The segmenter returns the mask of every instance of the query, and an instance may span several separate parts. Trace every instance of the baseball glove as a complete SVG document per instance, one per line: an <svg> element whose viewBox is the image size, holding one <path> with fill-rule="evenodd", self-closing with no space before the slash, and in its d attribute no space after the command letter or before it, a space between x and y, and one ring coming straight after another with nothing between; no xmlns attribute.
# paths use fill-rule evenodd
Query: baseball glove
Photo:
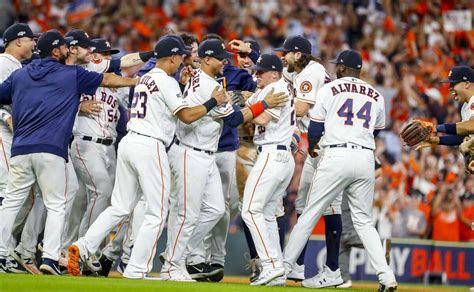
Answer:
<svg viewBox="0 0 474 292"><path fill-rule="evenodd" d="M435 128L433 123L419 120L414 120L406 125L400 134L401 137L405 144L412 147L424 141L428 141L431 136L435 133Z"/></svg>
<svg viewBox="0 0 474 292"><path fill-rule="evenodd" d="M237 105L241 107L244 107L245 105L246 99L243 94L239 91L235 90L236 91L232 91L230 98L231 98L233 104Z"/></svg>
<svg viewBox="0 0 474 292"><path fill-rule="evenodd" d="M464 154L465 169L465 172L468 174L474 174L474 153L471 151Z"/></svg>

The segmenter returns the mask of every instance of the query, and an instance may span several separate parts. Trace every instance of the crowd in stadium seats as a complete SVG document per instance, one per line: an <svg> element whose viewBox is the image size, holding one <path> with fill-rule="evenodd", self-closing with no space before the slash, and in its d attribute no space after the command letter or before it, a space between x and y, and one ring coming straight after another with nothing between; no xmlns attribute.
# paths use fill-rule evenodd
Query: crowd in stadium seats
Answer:
<svg viewBox="0 0 474 292"><path fill-rule="evenodd" d="M14 20L27 22L36 32L57 28L65 32L72 28L82 28L93 37L104 36L124 53L151 50L156 40L168 31L189 31L199 38L208 33L217 33L227 40L253 38L261 44L263 54L280 45L287 36L302 35L311 40L314 54L319 57L329 72L334 73L334 67L326 62L340 51L349 47L360 51L364 59L363 78L376 86L385 98L389 120L387 129L378 137L376 154L382 162L382 176L376 184L375 215L378 219L379 231L382 237L427 238L450 241L474 241L474 232L470 227L474 217L474 177L465 174L463 158L455 148L439 147L413 151L403 145L398 135L405 122L415 117L441 123L460 121L459 104L450 97L447 85L441 85L438 81L447 76L450 68L456 64L474 65L474 29L468 28L448 29L443 14L455 11L474 11L474 3L470 1L441 0L433 1L406 1L344 0L340 1L302 0L233 1L213 0L180 1L176 0L120 0L74 1L52 0L22 1L16 0L10 8L6 2L2 4L0 19L10 23L0 23L0 32Z"/></svg>

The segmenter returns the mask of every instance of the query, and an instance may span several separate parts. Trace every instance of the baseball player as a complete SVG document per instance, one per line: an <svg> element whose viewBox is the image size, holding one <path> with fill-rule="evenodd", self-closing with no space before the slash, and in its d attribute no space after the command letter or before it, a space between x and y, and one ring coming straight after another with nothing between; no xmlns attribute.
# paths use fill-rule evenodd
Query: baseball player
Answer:
<svg viewBox="0 0 474 292"><path fill-rule="evenodd" d="M187 259L187 269L191 276L196 279L211 277L208 278L212 281L221 281L224 275L225 253L225 248L231 214L230 209L231 193L238 194L232 191L235 179L236 151L239 147L239 142L236 129L224 124L217 151L215 155L217 167L221 178L223 193L225 201L225 214L217 223L203 242L191 250L191 253ZM247 70L241 69L233 65L229 61L224 65L223 72L218 78L222 80L224 86L226 91L255 91L256 84ZM214 39L224 42L220 36L213 34L209 34L204 36L203 40ZM253 55L257 54L255 51Z"/></svg>
<svg viewBox="0 0 474 292"><path fill-rule="evenodd" d="M311 43L306 39L300 36L287 38L281 48L275 49L284 53L284 60L287 65L287 72L294 73L293 80L293 86L295 94L295 108L298 119L298 130L302 133L306 133L309 125L309 110L315 105L319 89L324 85L332 80L326 70L311 54ZM327 254L326 265L335 272L338 268L338 260L340 236L342 228L341 213L340 205L342 197L342 192L333 203L328 208L324 213L326 240ZM295 205L297 216L298 218L301 214L307 201L308 193L318 160L307 155L305 161L301 175L299 187ZM305 247L299 257L291 272L288 276L288 279L300 281L304 280L304 259L306 247Z"/></svg>
<svg viewBox="0 0 474 292"><path fill-rule="evenodd" d="M443 83L449 83L449 90L454 99L462 103L461 114L462 121L457 123L439 124L436 127L436 132L448 134L441 136L431 136L428 141L420 143L413 148L418 149L435 145L442 145L455 146L460 145L463 141L465 136L474 134L474 88L473 84L474 80L474 70L468 66L454 66L450 71L448 78L440 82ZM467 146L464 151L467 152Z"/></svg>
<svg viewBox="0 0 474 292"><path fill-rule="evenodd" d="M6 268L7 247L11 237L11 230L18 211L25 200L31 186L37 181L42 191L44 204L47 210L47 217L44 235L43 260L40 270L44 273L59 275L58 258L65 216L66 194L66 162L68 158L68 143L72 133L72 127L79 104L79 93L93 93L100 85L113 87L130 86L135 84L136 80L110 75L103 75L86 71L80 67L63 65L67 55L66 41L59 32L52 30L41 35L37 47L40 52L41 59L33 61L29 66L16 71L0 85L0 103L5 104L13 104L13 123L15 130L12 147L12 152L7 189L0 214L2 219L0 223L0 268ZM64 78L75 82L65 83Z"/></svg>
<svg viewBox="0 0 474 292"><path fill-rule="evenodd" d="M80 273L79 261L85 261L88 257L96 252L101 242L116 225L128 217L143 193L146 199L147 205L143 222L138 233L131 257L123 276L129 278L145 278L151 270L157 242L163 229L168 209L171 176L169 166L167 151L172 142L177 118L186 123L192 123L204 116L216 106L227 101L224 93L215 88L209 101L191 107L183 97L176 80L172 77L182 63L184 54L189 54L189 50L180 38L173 36L165 36L157 42L155 48L156 68L143 76L135 89L131 112L131 118L128 126L129 132L123 139L119 148L117 167L117 179L112 196L112 204L97 219L87 232L85 236L81 238L69 248L68 272L77 277ZM159 195L155 195L158 189Z"/></svg>
<svg viewBox="0 0 474 292"><path fill-rule="evenodd" d="M393 272L387 264L379 235L372 224L371 211L374 192L374 132L385 127L385 117L384 98L370 85L359 79L362 62L360 54L352 50L347 50L340 53L335 60L338 79L323 86L319 91L315 106L310 111L311 122L308 133L310 144L308 150L310 155L315 156L315 146L319 142L319 146L323 149L309 192L307 203L291 234L284 253L285 269L290 272L310 235L314 226L324 211L342 191L346 191L355 229L368 253L379 280L384 289L391 291L396 290L397 284ZM318 288L340 285L342 281L339 271L332 271L325 265L325 272L303 281L303 287ZM324 131L324 138L319 141Z"/></svg>
<svg viewBox="0 0 474 292"><path fill-rule="evenodd" d="M35 247L37 242L37 236L41 230L41 226L34 225L34 222L27 217L32 209L35 215L42 208L40 203L34 204L39 193L32 191L30 196L20 210L16 219L16 223L12 233L16 235L21 232L21 240L16 251L12 252L8 258L9 272L23 273L26 271L37 274L39 272L32 254L26 251ZM6 52L0 55L0 83L9 77L16 70L22 68L22 62L32 59L33 49L36 44L34 38L35 36L27 24L17 23L6 29L3 36L3 40L6 47ZM11 154L10 152L13 136L13 129L11 111L10 106L3 106L0 110L1 122L0 127L0 206L3 199L8 179L9 162ZM33 247L27 244L28 238L36 238ZM36 222L40 223L42 218L35 218ZM14 239L9 247L15 247Z"/></svg>
<svg viewBox="0 0 474 292"><path fill-rule="evenodd" d="M167 248L164 255L164 263L160 275L162 279L181 281L189 281L191 277L183 265L189 254L204 238L225 213L225 203L221 180L217 167L214 154L217 150L219 137L222 131L223 121L232 127L235 127L246 121L250 120L262 113L265 107L272 108L281 104L288 99L283 93L276 93L270 92L263 101L235 112L231 105L227 104L217 108L196 123L188 125L178 121L175 144L170 150L171 168L176 179L177 197L171 200L171 205L178 204L176 217L170 217L168 229L168 239ZM191 80L186 87L185 95L191 105L201 104L211 98L212 89L220 86L215 79L222 72L224 65L231 54L226 51L223 42L217 39L209 39L200 44L198 51L201 61L201 69Z"/></svg>
<svg viewBox="0 0 474 292"><path fill-rule="evenodd" d="M242 208L242 217L251 232L263 269L258 278L250 285L284 285L286 280L279 240L278 228L275 215L287 187L291 179L295 164L289 147L295 126L293 99L282 108L267 110L252 122L256 125L254 140L259 154L256 162L250 173L245 187ZM263 54L253 69L257 71L258 91L247 101L248 105L259 101L268 92L273 90L291 95L291 88L282 77L283 64L277 56ZM277 283L271 283L278 278Z"/></svg>

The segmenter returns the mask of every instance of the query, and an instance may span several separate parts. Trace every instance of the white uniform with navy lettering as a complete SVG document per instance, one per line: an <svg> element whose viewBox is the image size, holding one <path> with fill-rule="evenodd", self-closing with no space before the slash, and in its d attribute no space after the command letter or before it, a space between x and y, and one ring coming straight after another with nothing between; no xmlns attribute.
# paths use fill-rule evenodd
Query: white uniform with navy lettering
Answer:
<svg viewBox="0 0 474 292"><path fill-rule="evenodd" d="M295 117L293 100L289 100L284 107L264 110L272 117L266 126L255 126L254 142L259 154L257 160L248 177L244 192L242 208L242 217L251 232L254 243L264 269L273 269L283 267L276 216L278 210L285 191L288 186L293 174L295 163L289 147L295 127ZM283 92L291 97L291 85L283 78L268 85L251 96L247 103L252 104L262 100L273 88L275 92Z"/></svg>
<svg viewBox="0 0 474 292"><path fill-rule="evenodd" d="M319 90L323 85L331 81L331 78L325 68L319 63L315 61L310 61L309 63L300 73L295 75L293 81L294 89L297 101L307 103L312 107L313 107L316 102ZM319 158L312 158L307 154L300 179L300 182L297 195L295 202L295 206L297 214L301 214L306 204L308 193L311 183ZM324 215L341 214L341 207L342 193L325 212ZM307 132L309 125L309 112L306 116L298 118L298 128L300 132L305 133Z"/></svg>
<svg viewBox="0 0 474 292"><path fill-rule="evenodd" d="M472 96L469 100L469 101L463 104L461 110L461 115L462 121L466 121L470 119L473 115L474 117L474 96Z"/></svg>
<svg viewBox="0 0 474 292"><path fill-rule="evenodd" d="M374 153L375 145L373 133L375 129L381 129L385 127L385 115L384 98L369 84L357 78L345 77L334 81L322 87L319 91L315 106L310 113L311 119L317 122L324 122L325 128L325 134L319 144L323 149L309 194L307 205L294 227L284 253L284 260L288 268L293 266L311 234L312 229L325 210L341 192L346 191L354 226L368 253L371 261L381 282L386 283L395 279L393 274L384 257L384 253L379 236L372 223L372 205L374 194Z"/></svg>
<svg viewBox="0 0 474 292"><path fill-rule="evenodd" d="M124 277L133 278L142 278L151 271L156 248L156 243L160 236L166 220L171 182L171 178L166 148L170 145L175 133L177 112L188 105L183 98L178 83L159 68L155 68L142 77L139 84L135 88L135 92L131 110L131 118L128 125L129 132L122 140L119 146L117 165L117 179L112 193L111 204L96 220L91 226L84 237L76 242L84 259L96 252L100 244L113 228L128 217L143 194L147 202L147 208L145 212L144 221L139 230L129 263L124 273Z"/></svg>
<svg viewBox="0 0 474 292"><path fill-rule="evenodd" d="M178 120L176 135L178 139L169 151L171 167L176 185L176 196L171 197L171 210L168 228L168 241L165 256L166 262L161 271L163 277L167 277L173 269L177 269L189 255L189 251L199 244L223 215L225 211L225 205L221 179L216 163L216 158L214 154L217 150L219 138L223 127L223 118L232 114L234 110L230 103L214 108L203 118L188 125ZM200 105L209 100L214 89L221 86L216 80L202 71L198 72L188 83L185 92L186 99L190 106Z"/></svg>

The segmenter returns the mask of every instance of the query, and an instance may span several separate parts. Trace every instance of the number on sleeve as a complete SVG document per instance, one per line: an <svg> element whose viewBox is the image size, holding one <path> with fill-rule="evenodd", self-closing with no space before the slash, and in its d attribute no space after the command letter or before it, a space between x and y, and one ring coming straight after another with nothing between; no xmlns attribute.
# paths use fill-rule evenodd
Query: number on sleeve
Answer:
<svg viewBox="0 0 474 292"><path fill-rule="evenodd" d="M353 99L348 98L344 103L338 111L337 114L341 117L346 118L344 122L345 125L353 125L353 121L352 121L354 116L353 109ZM368 128L369 128L369 124L371 119L370 113L372 105L371 101L367 101L361 108L357 113L356 115L358 119L364 120L363 127Z"/></svg>
<svg viewBox="0 0 474 292"><path fill-rule="evenodd" d="M134 95L132 102L131 109L131 118L137 118L141 119L145 118L146 114L147 106L146 108L147 100L147 96L146 92L135 92Z"/></svg>

